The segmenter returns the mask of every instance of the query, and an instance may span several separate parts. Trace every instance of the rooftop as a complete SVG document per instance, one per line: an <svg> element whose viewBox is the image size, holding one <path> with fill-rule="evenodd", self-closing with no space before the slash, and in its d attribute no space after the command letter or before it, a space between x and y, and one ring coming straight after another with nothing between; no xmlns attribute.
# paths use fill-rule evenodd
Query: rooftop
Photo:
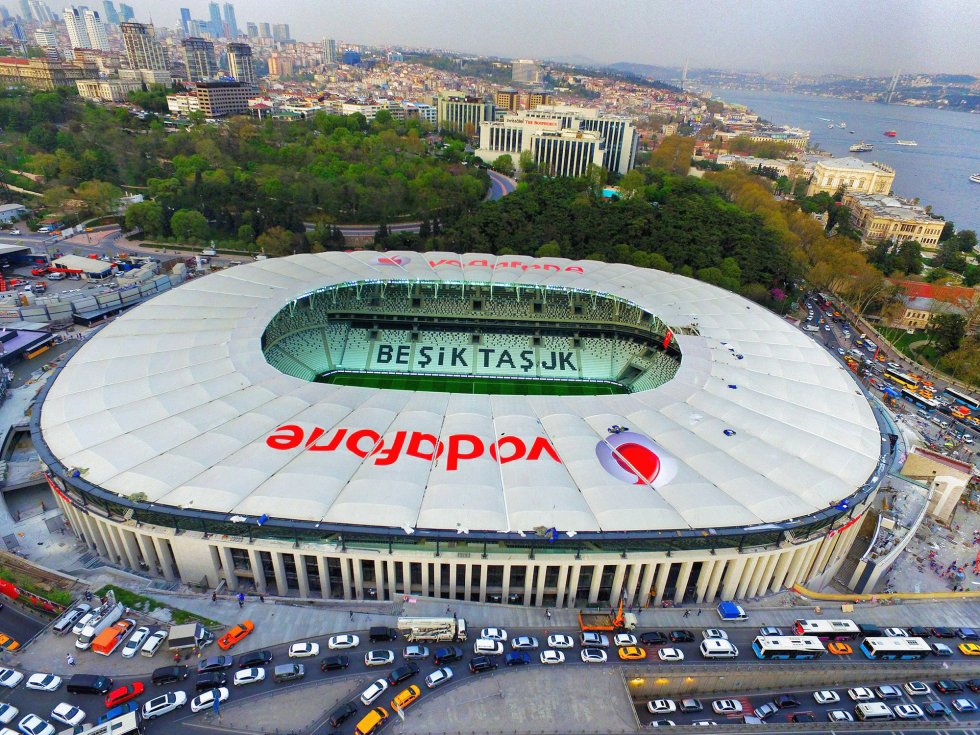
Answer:
<svg viewBox="0 0 980 735"><path fill-rule="evenodd" d="M883 194L874 194L852 193L848 192L848 196L852 198L862 207L872 211L875 215L908 221L914 221L926 223L942 223L943 219L930 215L924 208L894 196Z"/></svg>
<svg viewBox="0 0 980 735"><path fill-rule="evenodd" d="M817 162L817 166L830 169L856 171L862 171L872 173L882 173L880 172L894 173L893 169L879 162L871 162L860 159L856 157L849 156L847 157L823 159Z"/></svg>

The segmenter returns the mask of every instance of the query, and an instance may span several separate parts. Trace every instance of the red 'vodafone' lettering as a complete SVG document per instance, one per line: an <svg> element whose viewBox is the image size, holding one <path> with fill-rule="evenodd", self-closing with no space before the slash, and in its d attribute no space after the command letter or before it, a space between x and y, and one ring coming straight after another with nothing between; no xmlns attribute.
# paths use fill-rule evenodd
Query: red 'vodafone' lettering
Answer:
<svg viewBox="0 0 980 735"><path fill-rule="evenodd" d="M300 425L288 424L279 427L265 439L267 446L272 449L286 451L302 448L316 452L331 452L343 449L378 466L394 465L403 453L409 457L429 462L444 457L446 471L456 471L463 462L480 458L486 455L501 465L520 460L535 461L547 458L561 464L561 459L548 439L540 436L529 440L505 434L487 446L480 437L470 434L451 434L443 442L430 433L398 431L384 437L374 430L338 428L329 431L317 425L307 432Z"/></svg>
<svg viewBox="0 0 980 735"><path fill-rule="evenodd" d="M563 268L557 265L548 263L538 263L526 264L519 261L502 261L491 264L486 259L476 259L465 263L469 267L485 267L493 269L504 268L512 268L524 270L567 271L565 272L584 273L583 267L578 266L567 266ZM464 262L456 259L441 259L439 260L430 260L428 264L432 267L437 267L443 265L453 265L459 267L464 267Z"/></svg>

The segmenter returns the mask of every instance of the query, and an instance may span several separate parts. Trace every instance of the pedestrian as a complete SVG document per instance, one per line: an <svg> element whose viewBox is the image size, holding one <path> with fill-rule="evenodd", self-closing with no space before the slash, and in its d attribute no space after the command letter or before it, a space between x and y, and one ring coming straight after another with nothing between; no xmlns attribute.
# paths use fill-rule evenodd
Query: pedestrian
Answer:
<svg viewBox="0 0 980 735"><path fill-rule="evenodd" d="M69 666L75 666L76 663L74 657L69 653L67 654L66 655L66 659Z"/></svg>
<svg viewBox="0 0 980 735"><path fill-rule="evenodd" d="M702 611L699 607L697 614L697 616L700 616L702 613Z"/></svg>
<svg viewBox="0 0 980 735"><path fill-rule="evenodd" d="M215 604L217 600L217 596L216 592L212 592L211 598L211 602Z"/></svg>
<svg viewBox="0 0 980 735"><path fill-rule="evenodd" d="M688 618L690 615L690 611L686 609L683 615L683 618Z"/></svg>
<svg viewBox="0 0 980 735"><path fill-rule="evenodd" d="M353 621L354 616L354 612L351 610L349 613L350 620Z"/></svg>
<svg viewBox="0 0 980 735"><path fill-rule="evenodd" d="M239 607L243 609L245 598L244 593L240 593L239 592L237 600L238 598Z"/></svg>
<svg viewBox="0 0 980 735"><path fill-rule="evenodd" d="M260 594L259 596L260 602L264 604L264 595Z"/></svg>
<svg viewBox="0 0 980 735"><path fill-rule="evenodd" d="M550 609L546 609L546 615L549 620L550 620L552 615Z"/></svg>
<svg viewBox="0 0 980 735"><path fill-rule="evenodd" d="M446 614L449 614L451 610L451 607L449 606L447 606L446 610Z"/></svg>

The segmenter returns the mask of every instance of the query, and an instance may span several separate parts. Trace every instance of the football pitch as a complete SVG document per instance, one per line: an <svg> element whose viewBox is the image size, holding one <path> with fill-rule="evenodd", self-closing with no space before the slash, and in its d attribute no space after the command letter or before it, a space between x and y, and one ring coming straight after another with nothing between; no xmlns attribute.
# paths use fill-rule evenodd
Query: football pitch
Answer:
<svg viewBox="0 0 980 735"><path fill-rule="evenodd" d="M340 385L381 389L499 395L561 395L566 396L623 394L627 392L623 386L600 382L572 381L469 377L465 376L433 376L401 374L355 373L329 373L317 377L316 382Z"/></svg>

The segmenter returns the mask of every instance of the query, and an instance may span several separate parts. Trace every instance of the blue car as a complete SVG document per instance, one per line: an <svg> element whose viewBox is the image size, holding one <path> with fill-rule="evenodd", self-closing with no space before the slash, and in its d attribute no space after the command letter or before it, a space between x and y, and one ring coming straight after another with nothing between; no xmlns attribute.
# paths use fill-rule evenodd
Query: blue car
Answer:
<svg viewBox="0 0 980 735"><path fill-rule="evenodd" d="M523 665L530 664L530 656L527 652L517 651L507 653L504 657L504 661L507 666Z"/></svg>
<svg viewBox="0 0 980 735"><path fill-rule="evenodd" d="M136 711L140 705L134 701L130 701L109 710L98 718L97 724L103 724L111 720L126 714Z"/></svg>

